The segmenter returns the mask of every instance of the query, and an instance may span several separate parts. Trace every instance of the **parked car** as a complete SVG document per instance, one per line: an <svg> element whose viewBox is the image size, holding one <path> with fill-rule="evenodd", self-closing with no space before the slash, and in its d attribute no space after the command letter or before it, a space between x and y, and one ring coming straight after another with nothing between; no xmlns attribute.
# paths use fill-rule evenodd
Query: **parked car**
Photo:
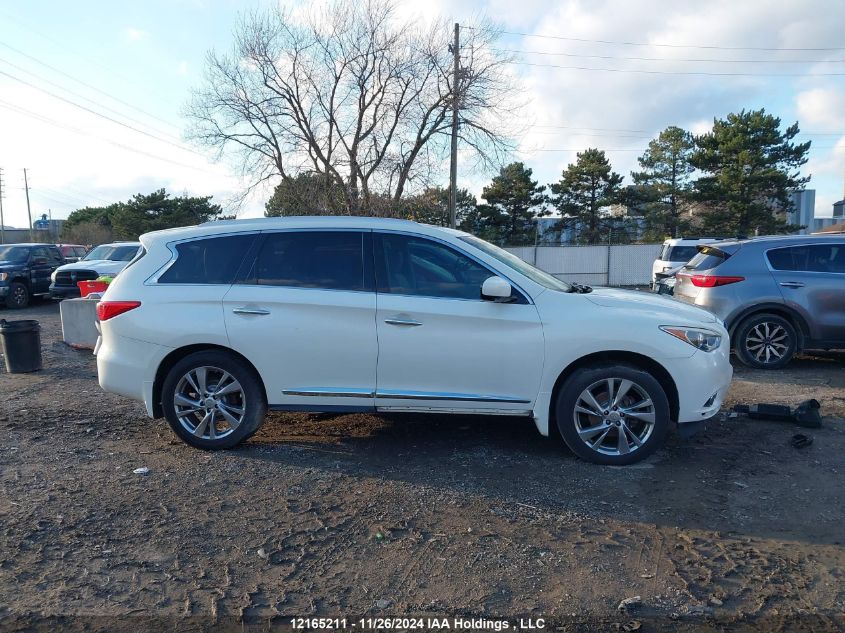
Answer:
<svg viewBox="0 0 845 633"><path fill-rule="evenodd" d="M60 251L64 259L65 263L73 263L78 261L85 256L88 250L85 246L69 244L56 244Z"/></svg>
<svg viewBox="0 0 845 633"><path fill-rule="evenodd" d="M720 238L702 237L704 238L692 237L688 238L671 238L664 241L660 254L653 264L652 277L652 287L656 289L658 281L672 276L685 264L697 254L697 246L718 241Z"/></svg>
<svg viewBox="0 0 845 633"><path fill-rule="evenodd" d="M845 235L769 237L721 242L699 247L699 252L677 275L673 296L684 302L706 308L722 319L729 331L738 358L749 366L765 369L777 369L788 363L795 353L803 349L825 349L845 347Z"/></svg>
<svg viewBox="0 0 845 633"><path fill-rule="evenodd" d="M50 279L53 272L64 261L58 248L52 244L30 243L0 245L0 300L9 308L17 309L26 307L33 296L44 296L49 294Z"/></svg>
<svg viewBox="0 0 845 633"><path fill-rule="evenodd" d="M266 410L418 412L532 416L540 433L547 436L553 423L576 455L601 464L628 464L646 457L662 444L672 420L687 430L718 412L732 377L727 332L712 313L653 294L583 286L559 280L499 248L466 233L397 219L313 217L223 221L142 235L143 252L112 282L98 306L101 334L96 350L100 386L105 390L143 401L151 418L166 417L173 431L188 444L205 449L232 448L258 430Z"/></svg>
<svg viewBox="0 0 845 633"><path fill-rule="evenodd" d="M116 242L96 246L78 262L64 265L58 268L52 275L52 282L49 288L51 298L58 300L80 296L80 291L76 282L95 280L102 276L113 276L120 272L136 255L141 247L140 242Z"/></svg>

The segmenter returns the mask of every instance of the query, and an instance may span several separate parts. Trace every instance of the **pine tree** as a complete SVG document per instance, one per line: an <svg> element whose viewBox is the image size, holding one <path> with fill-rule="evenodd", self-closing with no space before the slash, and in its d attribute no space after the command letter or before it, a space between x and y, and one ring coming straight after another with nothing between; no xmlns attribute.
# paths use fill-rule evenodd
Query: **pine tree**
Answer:
<svg viewBox="0 0 845 633"><path fill-rule="evenodd" d="M498 241L507 245L522 245L534 243L536 229L536 218L550 214L544 207L547 198L544 193L545 187L531 179L532 171L521 162L514 162L502 168L498 175L494 177L490 185L483 188L482 196L492 209L486 210L483 216L490 222L495 222L499 227Z"/></svg>

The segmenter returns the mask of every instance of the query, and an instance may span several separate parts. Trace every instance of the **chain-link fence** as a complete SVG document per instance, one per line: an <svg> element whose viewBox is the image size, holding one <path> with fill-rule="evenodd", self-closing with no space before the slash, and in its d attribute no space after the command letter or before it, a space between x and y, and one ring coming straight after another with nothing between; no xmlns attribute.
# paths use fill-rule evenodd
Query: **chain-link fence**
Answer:
<svg viewBox="0 0 845 633"><path fill-rule="evenodd" d="M569 281L591 285L624 286L646 285L651 282L652 266L660 251L662 244L626 244L622 245L557 246L535 246L509 247L505 249L521 258L556 277Z"/></svg>

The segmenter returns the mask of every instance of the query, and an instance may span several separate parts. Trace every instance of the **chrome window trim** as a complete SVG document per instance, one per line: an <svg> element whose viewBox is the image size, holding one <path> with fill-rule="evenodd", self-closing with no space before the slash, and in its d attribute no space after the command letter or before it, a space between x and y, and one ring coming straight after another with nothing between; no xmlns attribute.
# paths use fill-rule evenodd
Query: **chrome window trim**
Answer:
<svg viewBox="0 0 845 633"><path fill-rule="evenodd" d="M497 270L487 263L453 243L430 235L408 231L384 229L372 229L373 235L391 234L406 235L412 237L433 241L453 249L472 260L487 270L493 275L498 276L506 280L525 297L529 305L535 305L532 296L508 276ZM481 299L472 299L434 296L426 295L412 295L389 292L380 294L388 294L394 296L413 297L435 299L454 301L467 301L487 303L495 303ZM500 305L514 305L512 304L504 303Z"/></svg>
<svg viewBox="0 0 845 633"><path fill-rule="evenodd" d="M777 269L772 266L768 256L771 251L795 248L816 246L833 245L840 246L845 249L845 240L839 242L833 239L828 239L820 241L814 241L804 242L800 244L791 244L771 247L763 250L765 265L771 273L796 273L814 275L845 275L845 272L812 271L806 270L789 270Z"/></svg>

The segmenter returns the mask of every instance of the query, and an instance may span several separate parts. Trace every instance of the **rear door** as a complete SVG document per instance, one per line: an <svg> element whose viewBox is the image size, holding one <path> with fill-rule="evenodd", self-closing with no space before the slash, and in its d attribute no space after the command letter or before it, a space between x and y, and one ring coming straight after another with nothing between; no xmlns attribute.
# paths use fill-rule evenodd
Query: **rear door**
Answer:
<svg viewBox="0 0 845 633"><path fill-rule="evenodd" d="M231 347L245 356L255 365L264 380L269 404L287 408L329 410L333 407L345 410L372 409L376 376L377 348L370 231L356 230L288 230L264 233L251 266L227 292L223 301L224 318Z"/></svg>
<svg viewBox="0 0 845 633"><path fill-rule="evenodd" d="M817 341L840 342L845 341L845 239L841 242L827 242L819 244L810 244L769 250L765 255L785 302L804 317L810 328L811 337Z"/></svg>
<svg viewBox="0 0 845 633"><path fill-rule="evenodd" d="M379 409L395 409L522 413L530 410L537 395L544 358L543 334L538 312L527 296L516 290L511 303L498 303L481 299L482 281L496 273L449 244L417 235L375 232L374 237L375 264L378 294L376 321L379 347L376 404Z"/></svg>

